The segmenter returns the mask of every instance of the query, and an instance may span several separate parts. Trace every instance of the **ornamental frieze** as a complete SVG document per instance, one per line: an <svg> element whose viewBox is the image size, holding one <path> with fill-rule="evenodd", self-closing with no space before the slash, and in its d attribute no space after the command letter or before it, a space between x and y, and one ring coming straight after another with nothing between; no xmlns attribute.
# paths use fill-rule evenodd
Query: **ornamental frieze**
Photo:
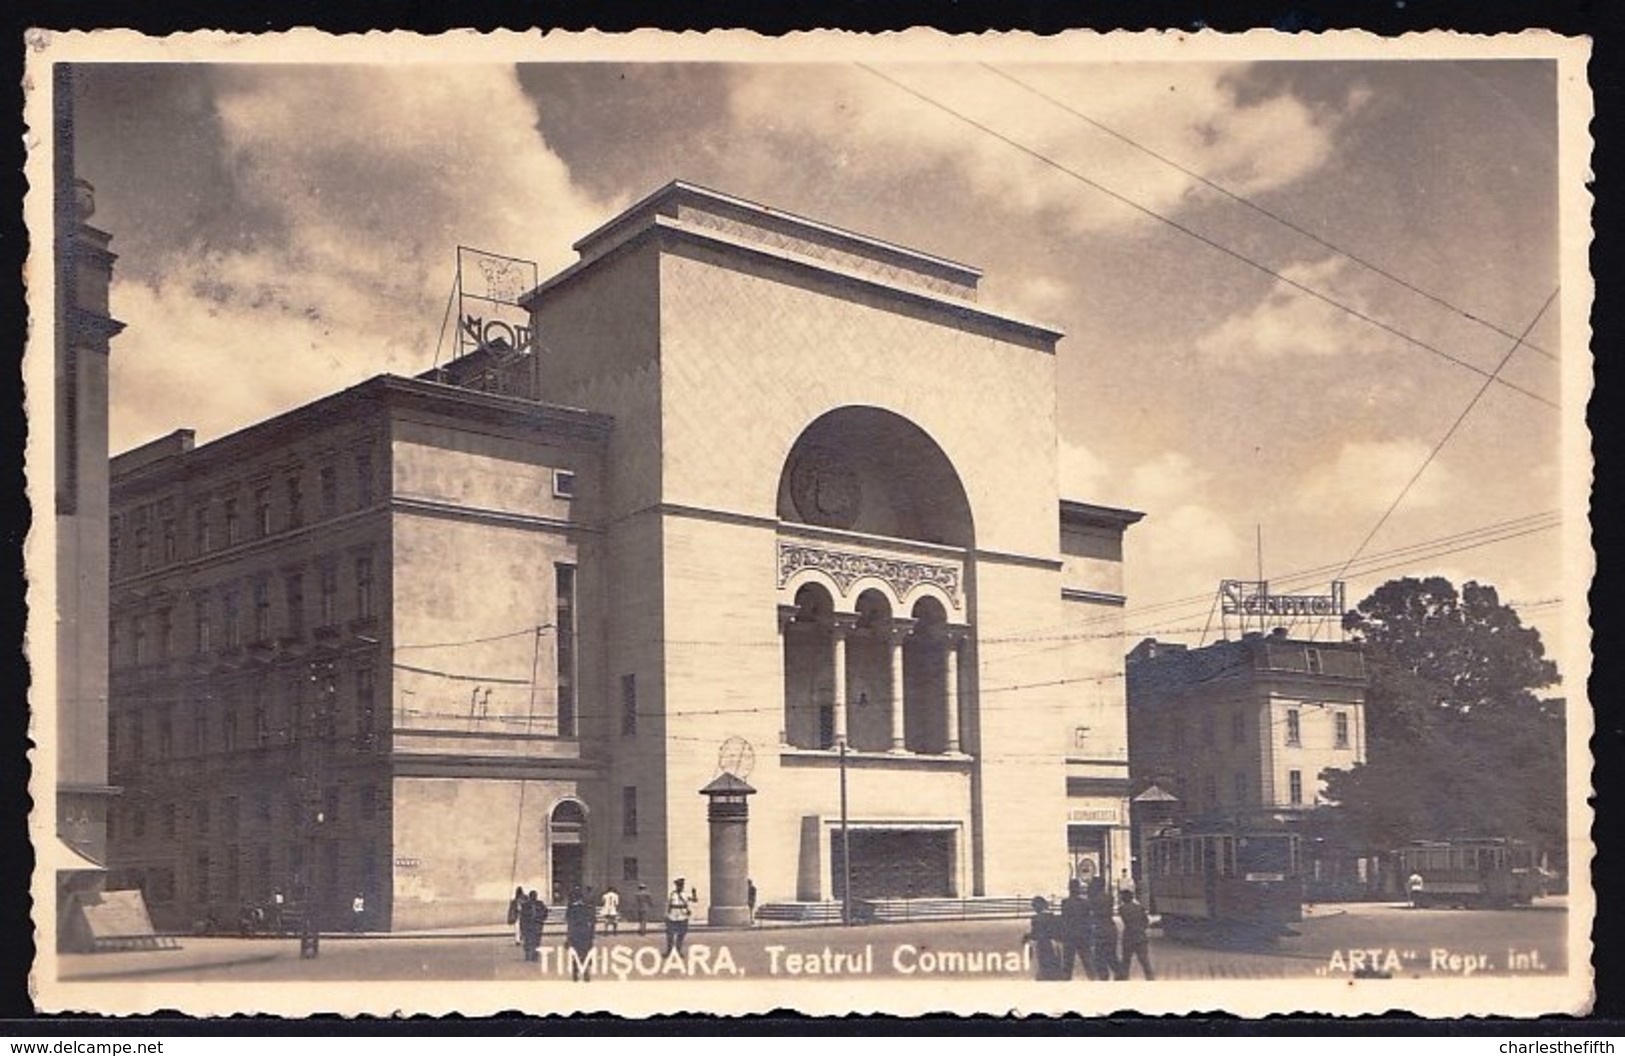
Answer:
<svg viewBox="0 0 1625 1056"><path fill-rule="evenodd" d="M781 541L779 545L778 585L782 587L798 572L809 568L825 573L835 582L844 596L855 582L863 578L876 578L887 584L899 599L904 599L917 585L930 584L942 589L955 604L959 603L960 571L956 566L879 556L860 552L837 550Z"/></svg>

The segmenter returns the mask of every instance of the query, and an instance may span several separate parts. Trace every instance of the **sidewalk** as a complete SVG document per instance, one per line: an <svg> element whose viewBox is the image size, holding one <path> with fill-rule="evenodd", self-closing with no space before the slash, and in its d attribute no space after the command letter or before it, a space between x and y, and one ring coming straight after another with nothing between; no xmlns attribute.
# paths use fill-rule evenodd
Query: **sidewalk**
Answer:
<svg viewBox="0 0 1625 1056"><path fill-rule="evenodd" d="M150 950L128 950L83 954L62 954L57 958L60 981L84 981L102 978L163 974L268 961L284 956L299 956L297 937L278 941L252 939L206 938L186 939L174 948Z"/></svg>

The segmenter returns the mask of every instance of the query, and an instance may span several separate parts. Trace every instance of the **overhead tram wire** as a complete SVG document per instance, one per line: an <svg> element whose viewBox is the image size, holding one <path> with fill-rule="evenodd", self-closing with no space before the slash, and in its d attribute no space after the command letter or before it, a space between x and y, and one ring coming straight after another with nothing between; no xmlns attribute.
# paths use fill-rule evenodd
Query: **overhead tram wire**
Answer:
<svg viewBox="0 0 1625 1056"><path fill-rule="evenodd" d="M1379 561L1403 555L1415 560L1426 560L1436 556L1428 551L1478 537L1497 536L1505 532L1514 532L1549 519L1552 523L1548 527L1555 527L1560 521L1561 511L1553 509L1476 527L1366 555L1365 561ZM1134 616L1139 617L1154 613L1163 613L1210 601L1213 593L1209 591L1134 607ZM1315 576L1332 574L1345 567L1337 561L1326 564L1297 570L1276 577L1277 582L1296 582L1309 580ZM1115 614L1085 618L1084 623L1096 623L1116 619ZM1486 543L1496 542L1498 537L1481 540ZM1158 619L1179 618L1159 615Z"/></svg>
<svg viewBox="0 0 1625 1056"><path fill-rule="evenodd" d="M1524 340L1544 316L1562 288L1559 284L1553 289L1520 335L1513 342L1492 373L1477 390L1449 428L1436 444L1339 571L1337 578L1359 557L1403 501L1428 467L1479 403L1490 385L1522 345Z"/></svg>
<svg viewBox="0 0 1625 1056"><path fill-rule="evenodd" d="M1201 630L1194 624L1187 626L1159 627L1126 627L1120 631L1095 633L1051 635L1012 635L983 639L987 644L1043 643L1124 638L1153 633L1185 633ZM530 685L530 679L512 678L485 673L453 673L430 670L397 663L392 667L455 681L472 681L497 685ZM1442 557L1559 527L1559 522L1526 527L1512 533L1485 539L1478 539L1437 551L1429 557ZM668 645L683 645L708 647L726 645L779 645L778 640L750 643L661 639ZM1412 557L1386 565L1377 565L1361 573L1368 575L1403 567L1412 563ZM1063 680L1059 684L1105 681L1120 675L1088 676ZM1050 683L984 687L983 692L992 694ZM671 714L722 714L751 712L756 708L721 709ZM1203 611L1183 613L1192 619L1201 618ZM516 721L522 721L526 716L513 712ZM1019 659L1022 654L1000 658L1004 660ZM1283 579L1290 583L1294 577L1288 576ZM1205 594L1196 600L1206 600Z"/></svg>
<svg viewBox="0 0 1625 1056"><path fill-rule="evenodd" d="M1418 296L1508 339L1519 336L1493 322L1461 308L1378 265L1333 243L1312 231L1139 142L1050 94L991 64L982 62L985 69L1087 123L1098 130L1171 167L1235 202L1285 227L1324 248L1402 287ZM1559 357L1545 349L1525 341L1523 347L1553 361Z"/></svg>
<svg viewBox="0 0 1625 1056"><path fill-rule="evenodd" d="M1249 267L1399 339L1404 342L1497 383L1554 410L1561 409L1557 402L1484 369L1316 289L1289 277L1282 272L1126 196L965 114L864 63L854 63L860 68L906 93L1105 195L1198 241Z"/></svg>
<svg viewBox="0 0 1625 1056"><path fill-rule="evenodd" d="M396 651L413 650L424 650L442 648L450 648L489 643L538 633L551 628L552 624L531 625L518 630L485 637L454 641L427 643L398 644L393 647Z"/></svg>

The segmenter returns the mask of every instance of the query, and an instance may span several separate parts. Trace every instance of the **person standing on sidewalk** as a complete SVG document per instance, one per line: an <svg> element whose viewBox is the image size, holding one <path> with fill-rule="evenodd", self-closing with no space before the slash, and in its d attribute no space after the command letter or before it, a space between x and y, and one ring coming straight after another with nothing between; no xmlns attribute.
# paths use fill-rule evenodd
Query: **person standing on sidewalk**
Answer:
<svg viewBox="0 0 1625 1056"><path fill-rule="evenodd" d="M668 897L665 915L666 943L663 957L668 957L675 951L681 955L692 914L692 902L697 900L697 896L690 892L685 892L685 878L679 877L674 880L673 888Z"/></svg>
<svg viewBox="0 0 1625 1056"><path fill-rule="evenodd" d="M646 935L648 921L653 909L652 895L649 891L646 883L640 881L635 896L635 909L639 935Z"/></svg>
<svg viewBox="0 0 1625 1056"><path fill-rule="evenodd" d="M1096 877L1090 882L1088 903L1091 926L1091 953L1092 977L1101 980L1122 979L1123 975L1118 960L1118 933L1111 896L1102 877Z"/></svg>
<svg viewBox="0 0 1625 1056"><path fill-rule="evenodd" d="M508 925L513 928L515 946L523 946L523 934L520 920L526 897L524 889L517 886L508 907L507 918Z"/></svg>
<svg viewBox="0 0 1625 1056"><path fill-rule="evenodd" d="M1063 978L1071 979L1076 966L1081 966L1084 976L1093 979L1090 961L1090 931L1089 908L1083 893L1082 881L1076 878L1069 880L1068 895L1060 904L1059 927Z"/></svg>
<svg viewBox="0 0 1625 1056"><path fill-rule="evenodd" d="M590 981L592 952L595 941L596 924L594 910L578 887L572 890L565 914L566 946L573 981Z"/></svg>
<svg viewBox="0 0 1625 1056"><path fill-rule="evenodd" d="M359 892L353 897L351 908L352 914L351 929L355 934L364 931L365 913L365 898L363 893Z"/></svg>
<svg viewBox="0 0 1625 1056"><path fill-rule="evenodd" d="M1059 933L1059 918L1049 912L1047 899L1041 896L1034 896L1031 901L1033 912L1028 933L1023 936L1023 944L1031 943L1034 953L1035 977L1037 981L1058 981L1068 978L1061 962L1061 945Z"/></svg>
<svg viewBox="0 0 1625 1056"><path fill-rule="evenodd" d="M539 960L538 950L540 945L543 927L547 914L547 906L539 900L536 892L532 890L521 904L519 914L519 924L524 960L530 962Z"/></svg>
<svg viewBox="0 0 1625 1056"><path fill-rule="evenodd" d="M616 888L610 884L606 889L601 897L600 908L605 932L609 934L618 934L620 897Z"/></svg>
<svg viewBox="0 0 1625 1056"><path fill-rule="evenodd" d="M1149 917L1144 907L1138 903L1133 890L1125 889L1119 892L1120 904L1119 915L1122 921L1122 934L1121 979L1130 979L1134 960L1138 958L1145 980L1154 980L1155 976L1149 957L1147 932L1149 924Z"/></svg>

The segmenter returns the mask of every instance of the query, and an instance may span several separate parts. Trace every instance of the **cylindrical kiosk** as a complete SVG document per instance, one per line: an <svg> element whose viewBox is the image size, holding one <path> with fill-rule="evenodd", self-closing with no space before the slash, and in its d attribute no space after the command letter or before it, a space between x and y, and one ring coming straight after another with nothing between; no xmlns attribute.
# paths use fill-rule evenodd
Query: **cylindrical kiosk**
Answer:
<svg viewBox="0 0 1625 1056"><path fill-rule="evenodd" d="M710 895L707 921L710 926L749 926L751 919L748 892L748 797L757 791L737 775L724 772L699 791L708 798L708 813L710 845Z"/></svg>

